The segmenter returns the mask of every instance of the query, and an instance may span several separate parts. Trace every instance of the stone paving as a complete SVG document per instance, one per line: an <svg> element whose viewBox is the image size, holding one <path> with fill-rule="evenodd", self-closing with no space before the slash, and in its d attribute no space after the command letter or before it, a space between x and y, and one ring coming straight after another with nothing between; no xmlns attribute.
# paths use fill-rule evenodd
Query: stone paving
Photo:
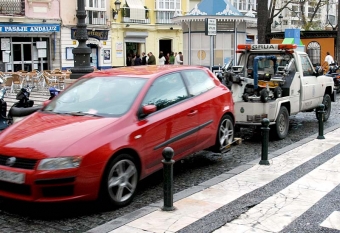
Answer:
<svg viewBox="0 0 340 233"><path fill-rule="evenodd" d="M108 232L112 233L139 232L148 232L153 233L164 232L168 233L175 232L193 232L193 229L200 229L204 232L235 232L282 232L286 227L314 205L340 184L340 156L339 152L340 138L340 128L326 134L324 140L315 139L303 142L297 147L270 159L270 166L258 165L258 160L253 162L251 167L240 173L174 202L175 211L161 211L162 203L158 203L155 208L144 215L140 212L138 217L134 219L125 218L125 223L119 226L119 221L123 219L118 219L93 229L87 232ZM322 155L326 159L323 155L335 148L334 155L299 178L281 190L265 199L236 218L215 229L205 229L201 220L244 196L270 184L279 178L283 177L294 169L298 171L300 167ZM328 215L319 226L335 230L340 230L340 208Z"/></svg>

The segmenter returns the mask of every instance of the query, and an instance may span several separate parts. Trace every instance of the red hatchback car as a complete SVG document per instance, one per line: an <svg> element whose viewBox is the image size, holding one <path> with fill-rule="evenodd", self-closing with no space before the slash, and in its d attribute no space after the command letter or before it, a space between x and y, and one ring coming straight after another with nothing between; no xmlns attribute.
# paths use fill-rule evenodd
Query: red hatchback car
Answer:
<svg viewBox="0 0 340 233"><path fill-rule="evenodd" d="M175 153L174 160L178 160L195 152L205 149L220 151L233 141L234 133L234 110L231 92L207 68L195 66L135 66L94 72L79 79L40 110L8 128L0 134L0 196L20 200L38 202L49 202L103 199L116 206L126 205L131 201L136 191L138 181L162 168L162 152L165 147L172 147Z"/></svg>

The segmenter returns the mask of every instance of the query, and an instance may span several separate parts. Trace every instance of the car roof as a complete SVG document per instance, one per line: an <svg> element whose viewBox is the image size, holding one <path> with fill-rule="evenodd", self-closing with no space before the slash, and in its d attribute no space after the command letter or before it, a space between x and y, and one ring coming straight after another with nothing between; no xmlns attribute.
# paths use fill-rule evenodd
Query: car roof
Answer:
<svg viewBox="0 0 340 233"><path fill-rule="evenodd" d="M177 65L144 65L140 66L132 66L115 68L102 70L100 71L95 71L91 73L84 76L82 77L87 78L103 76L124 76L135 77L152 78L157 77L161 75L173 72L192 69L208 70L208 68L201 66L197 66Z"/></svg>

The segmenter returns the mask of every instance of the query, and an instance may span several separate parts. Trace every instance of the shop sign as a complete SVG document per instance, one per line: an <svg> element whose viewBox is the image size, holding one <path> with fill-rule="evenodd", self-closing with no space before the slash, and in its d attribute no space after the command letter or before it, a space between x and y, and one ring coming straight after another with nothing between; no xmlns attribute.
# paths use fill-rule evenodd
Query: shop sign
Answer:
<svg viewBox="0 0 340 233"><path fill-rule="evenodd" d="M97 30L88 29L87 32L89 38L94 38L100 40L108 40L108 36L109 30L99 30L95 29ZM76 39L76 29L71 29L71 39Z"/></svg>
<svg viewBox="0 0 340 233"><path fill-rule="evenodd" d="M9 33L18 32L37 33L55 32L59 32L60 30L60 25L56 24L0 24L0 32Z"/></svg>

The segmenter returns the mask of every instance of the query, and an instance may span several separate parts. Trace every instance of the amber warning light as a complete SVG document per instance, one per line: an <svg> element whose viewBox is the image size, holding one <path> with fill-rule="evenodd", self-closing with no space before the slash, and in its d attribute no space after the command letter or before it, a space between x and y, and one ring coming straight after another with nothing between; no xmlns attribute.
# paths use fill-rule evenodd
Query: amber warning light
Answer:
<svg viewBox="0 0 340 233"><path fill-rule="evenodd" d="M295 44L241 44L237 46L238 49L245 50L285 50L296 49L297 47L297 45Z"/></svg>

